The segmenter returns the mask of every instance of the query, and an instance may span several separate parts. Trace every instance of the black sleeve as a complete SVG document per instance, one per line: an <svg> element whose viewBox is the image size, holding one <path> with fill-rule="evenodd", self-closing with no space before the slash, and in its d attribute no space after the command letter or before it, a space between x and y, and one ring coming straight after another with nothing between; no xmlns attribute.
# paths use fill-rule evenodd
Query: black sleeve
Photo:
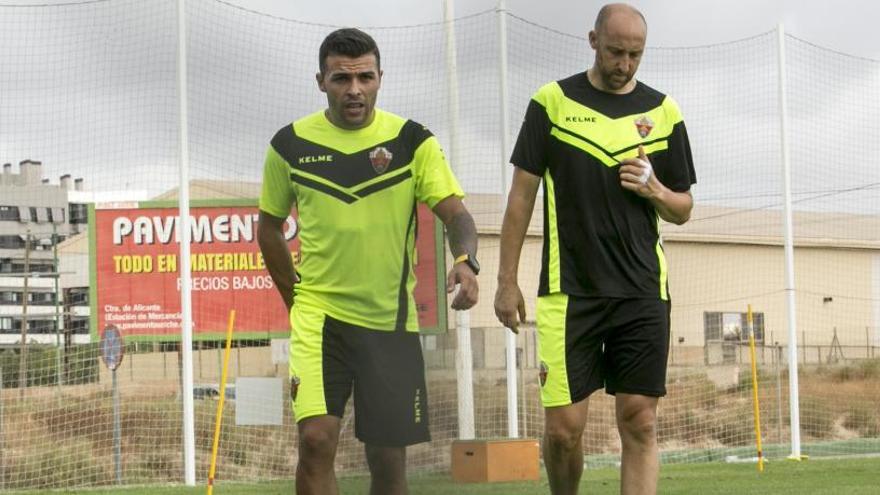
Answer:
<svg viewBox="0 0 880 495"><path fill-rule="evenodd" d="M530 100L510 161L514 165L534 175L541 177L546 169L546 147L550 130L550 121L545 108L534 100Z"/></svg>
<svg viewBox="0 0 880 495"><path fill-rule="evenodd" d="M658 153L656 157L652 156L651 161L658 179L667 187L676 192L685 192L689 190L691 185L696 183L696 177L691 150L685 124L681 121L674 125L673 130L668 139L668 149Z"/></svg>

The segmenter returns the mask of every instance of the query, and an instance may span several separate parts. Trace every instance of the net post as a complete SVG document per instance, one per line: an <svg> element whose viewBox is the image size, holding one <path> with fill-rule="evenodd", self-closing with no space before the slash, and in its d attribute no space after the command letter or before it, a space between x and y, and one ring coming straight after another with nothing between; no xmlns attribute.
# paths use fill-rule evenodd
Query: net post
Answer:
<svg viewBox="0 0 880 495"><path fill-rule="evenodd" d="M499 72L500 117L501 121L500 129L501 157L501 211L503 215L507 200L507 163L509 148L508 124L509 120L508 95L507 74L508 70L507 45L506 5L504 0L498 0L496 11L498 22L499 44L499 62L498 66ZM517 405L518 401L517 395L516 335L509 328L505 333L506 367L507 401L508 415L508 437L513 438L519 438L519 422Z"/></svg>
<svg viewBox="0 0 880 495"><path fill-rule="evenodd" d="M195 455L194 422L192 330L191 268L190 251L191 231L189 201L189 167L188 154L189 148L188 125L186 26L186 0L177 0L178 26L178 38L177 61L179 105L179 138L180 168L178 202L179 203L180 255L180 270L182 378L182 386L181 393L183 405L184 481L187 486L195 486Z"/></svg>
<svg viewBox="0 0 880 495"><path fill-rule="evenodd" d="M469 311L455 311L457 341L456 354L456 364L459 434L459 439L471 439L475 437L472 365L472 355ZM460 159L458 136L459 118L459 102L457 64L454 19L454 0L443 0L444 24L446 47L446 71L449 90L447 104L449 119L449 137L450 161L453 171L458 172Z"/></svg>
<svg viewBox="0 0 880 495"><path fill-rule="evenodd" d="M791 453L789 458L797 460L801 458L800 439L799 400L797 347L793 247L793 231L791 189L791 171L790 154L787 130L787 105L785 47L785 28L781 22L777 27L778 71L778 98L780 122L781 156L783 177L784 213L785 291L786 295L789 337L788 347L791 441Z"/></svg>

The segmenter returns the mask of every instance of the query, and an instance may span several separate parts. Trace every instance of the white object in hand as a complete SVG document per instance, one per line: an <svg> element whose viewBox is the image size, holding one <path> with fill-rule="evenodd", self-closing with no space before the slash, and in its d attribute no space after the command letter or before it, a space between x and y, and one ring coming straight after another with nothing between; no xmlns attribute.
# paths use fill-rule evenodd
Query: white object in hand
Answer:
<svg viewBox="0 0 880 495"><path fill-rule="evenodd" d="M639 177L639 182L644 185L649 179L653 171L651 165L649 161L637 158L636 160L642 168L642 173Z"/></svg>

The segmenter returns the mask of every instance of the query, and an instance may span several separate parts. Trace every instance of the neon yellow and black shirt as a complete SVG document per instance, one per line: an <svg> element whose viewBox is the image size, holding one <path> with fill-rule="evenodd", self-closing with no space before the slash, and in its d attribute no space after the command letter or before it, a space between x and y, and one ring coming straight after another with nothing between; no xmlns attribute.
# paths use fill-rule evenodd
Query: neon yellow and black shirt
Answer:
<svg viewBox="0 0 880 495"><path fill-rule="evenodd" d="M259 206L266 214L286 219L295 203L297 209L301 256L297 271L301 281L295 285L295 303L312 306L341 321L376 330L419 330L413 295L415 280L412 263L417 226L416 202L424 202L431 208L449 196L463 197L463 193L450 168L436 138L422 125L376 108L374 121L364 129L343 130L330 123L321 110L280 129L272 139L265 161L262 191Z"/></svg>
<svg viewBox="0 0 880 495"><path fill-rule="evenodd" d="M539 295L562 293L584 297L658 297L668 299L667 268L659 230L659 216L649 201L620 187L619 161L638 156L638 145L643 145L657 177L665 186L676 192L687 192L696 179L687 131L677 104L669 97L639 82L631 93L620 95L602 92L591 85L585 73L544 85L532 97L511 158L512 164L543 179L544 205L544 237Z"/></svg>

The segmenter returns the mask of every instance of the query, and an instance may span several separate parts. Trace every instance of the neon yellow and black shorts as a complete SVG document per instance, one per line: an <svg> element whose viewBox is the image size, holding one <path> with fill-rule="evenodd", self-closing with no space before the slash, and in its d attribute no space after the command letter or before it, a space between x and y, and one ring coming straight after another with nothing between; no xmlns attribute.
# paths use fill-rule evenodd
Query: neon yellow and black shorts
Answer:
<svg viewBox="0 0 880 495"><path fill-rule="evenodd" d="M320 415L343 417L346 403L354 390L355 436L366 444L377 446L398 447L429 441L427 398L423 357L418 332L372 330L342 322L324 314L322 310L296 303L291 311L290 370L292 408L297 421Z"/></svg>
<svg viewBox="0 0 880 495"><path fill-rule="evenodd" d="M564 406L581 401L595 391L604 387L607 393L614 395L618 392L657 397L666 395L665 385L669 339L669 302L659 299L585 298L557 293L539 297L537 303L538 349L540 363L541 396L544 407Z"/></svg>

